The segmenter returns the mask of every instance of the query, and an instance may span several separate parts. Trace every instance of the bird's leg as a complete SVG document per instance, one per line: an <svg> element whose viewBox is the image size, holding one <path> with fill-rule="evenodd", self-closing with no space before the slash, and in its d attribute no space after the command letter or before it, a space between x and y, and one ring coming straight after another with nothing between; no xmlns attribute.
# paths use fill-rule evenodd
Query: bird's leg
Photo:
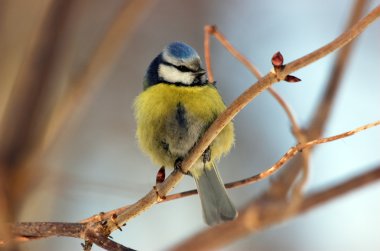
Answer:
<svg viewBox="0 0 380 251"><path fill-rule="evenodd" d="M190 171L184 172L182 169L182 163L183 159L182 157L178 157L175 161L174 166L175 170L181 172L182 174L191 176L191 175Z"/></svg>
<svg viewBox="0 0 380 251"><path fill-rule="evenodd" d="M205 163L210 162L211 158L211 149L209 145L207 149L206 149L202 155L202 158L203 164L207 164Z"/></svg>

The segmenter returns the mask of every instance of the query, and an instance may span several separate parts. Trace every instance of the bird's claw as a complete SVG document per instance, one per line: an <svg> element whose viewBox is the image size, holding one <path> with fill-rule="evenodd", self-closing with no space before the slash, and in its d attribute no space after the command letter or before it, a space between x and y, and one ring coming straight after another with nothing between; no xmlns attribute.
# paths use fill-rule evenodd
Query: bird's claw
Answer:
<svg viewBox="0 0 380 251"><path fill-rule="evenodd" d="M211 161L211 150L210 145L204 152L202 155L202 160L205 165L206 163Z"/></svg>
<svg viewBox="0 0 380 251"><path fill-rule="evenodd" d="M182 174L191 176L191 173L188 171L184 172L182 168L182 163L183 159L184 158L180 157L176 159L174 165L175 170L181 172Z"/></svg>

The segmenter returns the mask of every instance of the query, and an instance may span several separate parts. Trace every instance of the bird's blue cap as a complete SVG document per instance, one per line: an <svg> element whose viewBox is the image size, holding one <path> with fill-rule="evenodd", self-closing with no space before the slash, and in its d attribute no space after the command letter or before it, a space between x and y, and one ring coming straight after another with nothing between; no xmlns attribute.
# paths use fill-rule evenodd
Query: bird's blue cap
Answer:
<svg viewBox="0 0 380 251"><path fill-rule="evenodd" d="M185 43L176 41L170 44L166 47L166 50L169 55L175 58L184 58L182 59L189 58L198 57L198 55L196 51L190 46Z"/></svg>

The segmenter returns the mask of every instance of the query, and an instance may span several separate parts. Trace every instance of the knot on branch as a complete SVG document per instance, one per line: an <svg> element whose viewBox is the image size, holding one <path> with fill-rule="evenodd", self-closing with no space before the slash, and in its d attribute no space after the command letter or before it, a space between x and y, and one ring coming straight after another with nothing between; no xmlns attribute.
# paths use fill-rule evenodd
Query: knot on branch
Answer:
<svg viewBox="0 0 380 251"><path fill-rule="evenodd" d="M108 238L112 232L110 227L108 226L109 222L107 219L92 223L88 223L86 224L86 228L83 232L84 237L83 238L85 241L85 246L90 245L88 244L92 245L92 243L95 243L94 239L96 239L100 237L104 238Z"/></svg>
<svg viewBox="0 0 380 251"><path fill-rule="evenodd" d="M273 67L274 67L272 72L275 74L278 81L282 81L283 80L287 82L293 83L301 81L299 78L292 75L285 75L283 72L285 65L283 64L284 60L283 55L278 51L273 55L271 60Z"/></svg>

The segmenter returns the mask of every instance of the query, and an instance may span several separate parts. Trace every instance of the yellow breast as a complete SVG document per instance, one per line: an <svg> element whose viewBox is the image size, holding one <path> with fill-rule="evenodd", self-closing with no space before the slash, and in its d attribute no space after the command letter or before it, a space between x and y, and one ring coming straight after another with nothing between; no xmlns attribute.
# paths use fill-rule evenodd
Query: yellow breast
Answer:
<svg viewBox="0 0 380 251"><path fill-rule="evenodd" d="M209 116L211 111L218 113L220 113L225 110L225 106L217 90L212 85L203 86L187 87L164 84L157 84L147 89L138 96L135 102L136 120L142 119L141 117L148 113L153 117L160 117L168 113L170 113L171 109L175 109L176 105L180 102L188 107L191 107L191 112L205 120L211 119Z"/></svg>
<svg viewBox="0 0 380 251"><path fill-rule="evenodd" d="M211 85L201 86L186 87L164 84L157 84L147 89L138 96L135 101L135 113L137 124L137 138L141 147L144 152L148 153L155 163L169 167L173 166L176 156L171 156L161 149L160 139L164 137L165 132L163 126L173 113L179 103L183 104L190 116L194 117L208 125L226 108L221 97L215 87ZM219 159L222 154L228 152L233 144L234 140L233 126L230 122L214 141L211 147L211 154L212 160ZM195 141L199 138L194 138Z"/></svg>

